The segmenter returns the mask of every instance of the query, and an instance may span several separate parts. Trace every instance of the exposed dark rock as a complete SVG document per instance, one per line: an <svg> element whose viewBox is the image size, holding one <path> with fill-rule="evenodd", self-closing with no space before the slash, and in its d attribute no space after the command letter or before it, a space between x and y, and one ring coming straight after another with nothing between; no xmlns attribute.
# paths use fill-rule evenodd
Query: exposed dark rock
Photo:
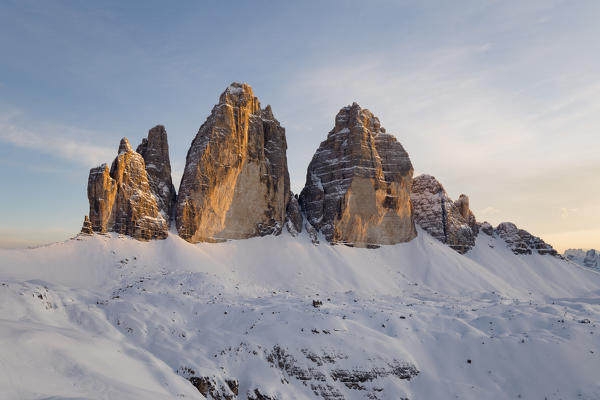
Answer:
<svg viewBox="0 0 600 400"><path fill-rule="evenodd" d="M337 360L348 359L348 355L340 354L327 354L319 355L307 349L300 349L303 354L318 367L328 366L325 368L316 368L305 366L280 346L275 346L272 351L266 353L267 361L290 376L310 385L311 390L318 396L326 400L343 399L343 394L336 386L335 382L339 382L349 389L354 390L369 390L368 398L380 398L373 392L379 392L383 389L369 388L361 384L381 378L392 376L401 379L409 380L419 374L418 369L412 364L396 360L381 363L378 367L363 369L357 367L350 369L332 367L336 364Z"/></svg>
<svg viewBox="0 0 600 400"><path fill-rule="evenodd" d="M200 393L208 399L219 400L234 400L238 394L239 384L237 380L226 380L226 385L218 385L214 378L193 376L188 378L192 385L197 388Z"/></svg>
<svg viewBox="0 0 600 400"><path fill-rule="evenodd" d="M299 203L297 197L290 192L290 196L287 207L286 212L286 227L292 236L297 236L302 231L303 219Z"/></svg>
<svg viewBox="0 0 600 400"><path fill-rule="evenodd" d="M286 372L289 376L294 377L302 381L311 381L309 380L325 381L325 375L321 372L312 368L303 368L297 365L297 360L284 349L277 345L276 344L271 352L267 353L266 356L267 361L279 369Z"/></svg>
<svg viewBox="0 0 600 400"><path fill-rule="evenodd" d="M479 224L479 229L483 232L489 236L493 236L494 234L494 229L492 225L486 221L482 222L484 223Z"/></svg>
<svg viewBox="0 0 600 400"><path fill-rule="evenodd" d="M409 380L418 375L419 371L414 365L407 363L394 360L394 361L383 368L375 368L368 370L352 369L354 370L340 369L335 369L331 371L331 375L334 380L340 381L349 388L354 389L365 389L359 384L366 382L375 380L375 379L392 375L400 379L404 379Z"/></svg>
<svg viewBox="0 0 600 400"><path fill-rule="evenodd" d="M253 391L249 391L247 395L248 400L280 400L276 397L263 394L261 392L259 389L254 389Z"/></svg>
<svg viewBox="0 0 600 400"><path fill-rule="evenodd" d="M226 383L229 388L236 397L239 393L239 384L238 380L234 379L225 380Z"/></svg>
<svg viewBox="0 0 600 400"><path fill-rule="evenodd" d="M318 233L316 229L308 222L305 222L305 227L313 244L317 245L319 244Z"/></svg>
<svg viewBox="0 0 600 400"><path fill-rule="evenodd" d="M416 236L410 203L410 196L413 168L408 155L400 143L381 126L379 120L369 111L355 103L341 109L336 117L334 130L330 131L326 140L321 143L308 168L305 186L300 196L300 203L309 223L318 231L322 232L330 243L340 243L363 247L409 241Z"/></svg>

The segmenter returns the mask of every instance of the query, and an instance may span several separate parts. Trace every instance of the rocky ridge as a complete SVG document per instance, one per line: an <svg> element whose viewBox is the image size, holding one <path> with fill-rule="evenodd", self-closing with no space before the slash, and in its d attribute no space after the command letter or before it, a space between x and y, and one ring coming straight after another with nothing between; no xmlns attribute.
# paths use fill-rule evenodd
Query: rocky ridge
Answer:
<svg viewBox="0 0 600 400"><path fill-rule="evenodd" d="M483 222L480 226L481 231L488 235L502 238L514 254L532 254L535 252L541 255L549 255L561 257L555 249L540 238L535 236L524 230L517 227L514 223L508 222L500 223L495 229L487 222Z"/></svg>
<svg viewBox="0 0 600 400"><path fill-rule="evenodd" d="M356 102L341 109L335 119L335 126L320 145L308 167L305 186L300 195L299 201L310 225L317 231L321 231L329 242L346 244L361 247L368 247L409 241L416 236L410 200L413 168L408 154L394 136L386 133L379 120L369 110L361 108Z"/></svg>
<svg viewBox="0 0 600 400"><path fill-rule="evenodd" d="M188 152L176 207L176 220L179 236L190 242L216 242L231 239L241 239L272 234L279 234L286 220L286 211L290 196L290 186L287 166L285 130L275 118L270 106L262 109L250 86L246 84L232 83L222 94L207 120L200 128Z"/></svg>
<svg viewBox="0 0 600 400"><path fill-rule="evenodd" d="M469 206L469 198L463 193L456 202L450 199L443 186L432 176L424 174L412 180L413 168L409 156L400 143L382 127L378 118L355 103L340 110L336 116L334 127L320 145L308 167L305 187L299 197L291 192L287 167L285 130L275 118L270 105L262 109L249 84L232 83L222 94L207 120L200 128L188 152L179 197L172 182L167 134L163 125L156 125L134 152L125 137L121 140L118 153L110 168L105 164L90 170L88 182L89 216L85 217L81 233L116 232L144 240L166 238L171 219L175 219L179 235L190 242L214 242L280 233L284 225L293 237L306 229L314 244L319 244L319 232L332 244L338 243L361 247L375 247L408 241L416 236L414 221L435 238L463 254L473 247L479 231L502 238L515 254L558 254L555 250L541 239L507 222L494 228L487 223L479 224ZM596 252L579 257L583 265L599 266L598 256Z"/></svg>
<svg viewBox="0 0 600 400"><path fill-rule="evenodd" d="M474 215L470 209L468 196L461 194L457 201L452 201L441 183L431 175L420 175L413 180L411 196L415 222L436 239L447 245L462 254L474 247L479 228Z"/></svg>

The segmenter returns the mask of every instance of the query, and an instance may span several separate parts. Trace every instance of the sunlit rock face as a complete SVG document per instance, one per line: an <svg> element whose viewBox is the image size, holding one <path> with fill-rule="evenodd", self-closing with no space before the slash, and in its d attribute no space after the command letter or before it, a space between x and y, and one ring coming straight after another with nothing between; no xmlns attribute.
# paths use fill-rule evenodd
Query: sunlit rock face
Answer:
<svg viewBox="0 0 600 400"><path fill-rule="evenodd" d="M136 152L143 156L146 171L150 188L156 198L159 211L168 224L174 215L176 200L176 195L175 188L172 182L167 133L165 127L160 124L149 130L147 138L142 139L142 143L138 146Z"/></svg>
<svg viewBox="0 0 600 400"><path fill-rule="evenodd" d="M394 136L387 134L377 118L369 111L355 103L341 109L335 118L335 126L318 148L308 168L305 186L300 195L300 203L310 225L323 234L329 242L364 247L392 244L409 241L416 236L410 200L413 167L407 153Z"/></svg>
<svg viewBox="0 0 600 400"><path fill-rule="evenodd" d="M441 183L432 176L428 175L420 175L413 180L411 197L415 222L436 239L446 244L460 253L465 253L475 245L475 241L478 231L478 226L474 215L469 208L469 197L462 194L456 202L451 200Z"/></svg>
<svg viewBox="0 0 600 400"><path fill-rule="evenodd" d="M168 223L159 212L157 200L150 188L143 157L132 149L127 139L122 138L119 148L119 152L109 171L107 164L91 169L88 180L88 197L90 205L89 221L91 225L92 231L101 233L110 231L128 235L142 240L167 238Z"/></svg>
<svg viewBox="0 0 600 400"><path fill-rule="evenodd" d="M284 129L274 117L270 106L262 109L250 86L246 84L233 83L223 93L204 124L200 128L188 152L176 208L176 220L179 236L191 242L212 242L230 239L241 239L270 234L279 234L285 222L287 206L290 194L286 154L287 146Z"/></svg>

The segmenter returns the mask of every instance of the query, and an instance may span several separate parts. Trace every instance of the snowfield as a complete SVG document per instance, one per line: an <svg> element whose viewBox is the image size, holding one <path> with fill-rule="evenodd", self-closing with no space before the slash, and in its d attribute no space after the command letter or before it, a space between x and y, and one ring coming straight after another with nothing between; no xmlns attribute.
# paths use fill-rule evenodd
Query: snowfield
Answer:
<svg viewBox="0 0 600 400"><path fill-rule="evenodd" d="M218 399L600 399L600 273L550 256L512 254L503 241L480 233L475 247L463 257L419 229L419 237L408 243L371 249L312 244L306 232L294 239L289 234L216 244L190 244L172 234L165 240L142 242L115 235L80 236L65 242L28 250L0 250L0 399L204 399L198 388Z"/></svg>

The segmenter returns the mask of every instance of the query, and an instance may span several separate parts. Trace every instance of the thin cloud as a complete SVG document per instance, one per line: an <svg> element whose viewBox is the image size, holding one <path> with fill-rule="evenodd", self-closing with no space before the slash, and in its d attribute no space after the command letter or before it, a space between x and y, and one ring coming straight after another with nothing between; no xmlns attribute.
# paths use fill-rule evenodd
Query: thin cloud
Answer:
<svg viewBox="0 0 600 400"><path fill-rule="evenodd" d="M11 112L0 116L0 141L19 147L36 151L87 167L95 166L112 160L115 155L115 149L90 142L88 138L96 136L101 138L101 134L81 129L66 126L46 125L33 129L22 126L18 120L21 113Z"/></svg>

